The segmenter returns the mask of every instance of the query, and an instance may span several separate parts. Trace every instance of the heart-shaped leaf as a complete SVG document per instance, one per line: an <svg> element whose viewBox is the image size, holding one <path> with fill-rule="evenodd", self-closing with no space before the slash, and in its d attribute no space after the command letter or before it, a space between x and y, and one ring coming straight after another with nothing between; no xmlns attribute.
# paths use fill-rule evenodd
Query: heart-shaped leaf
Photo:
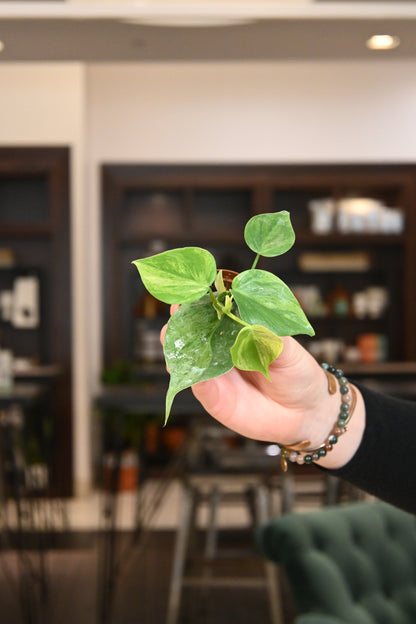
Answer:
<svg viewBox="0 0 416 624"><path fill-rule="evenodd" d="M265 327L258 325L253 325L248 327L244 327L239 333L235 342L231 349L232 360L235 366L241 370L258 371L264 374L270 380L269 368L270 364L278 357L283 348L283 343L281 339Z"/></svg>
<svg viewBox="0 0 416 624"><path fill-rule="evenodd" d="M291 224L289 212L285 211L279 211L281 212L260 214L253 217L249 220L245 227L244 235L247 245L258 254L267 257L272 257L280 255L289 250L293 245L295 241L295 234Z"/></svg>
<svg viewBox="0 0 416 624"><path fill-rule="evenodd" d="M241 319L252 325L258 324L266 327L275 334L279 336L284 336L300 334L314 335L314 331L297 300L287 285L275 275L263 270L252 269L239 274L234 280L231 291L237 303Z"/></svg>
<svg viewBox="0 0 416 624"><path fill-rule="evenodd" d="M197 247L186 247L167 251L145 258L136 260L132 263L137 267L144 285L149 292L159 300L169 304L189 303L198 299L204 295L216 277L216 262L211 253L204 249Z"/></svg>
<svg viewBox="0 0 416 624"><path fill-rule="evenodd" d="M166 400L166 420L168 419L174 397L180 391L198 382L214 378L230 370L233 366L230 350L242 325L224 315L219 318L209 296L205 296L198 301L181 306L169 320L164 342L164 352L166 361L170 374L170 382Z"/></svg>

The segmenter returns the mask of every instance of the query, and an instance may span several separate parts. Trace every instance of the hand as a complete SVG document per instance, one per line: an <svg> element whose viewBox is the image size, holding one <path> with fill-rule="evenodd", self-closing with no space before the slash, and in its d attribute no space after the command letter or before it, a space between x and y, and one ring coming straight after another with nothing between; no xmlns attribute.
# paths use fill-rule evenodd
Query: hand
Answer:
<svg viewBox="0 0 416 624"><path fill-rule="evenodd" d="M338 392L333 395L329 395L326 375L314 358L292 337L283 337L284 348L281 354L269 367L271 381L267 380L261 373L241 371L234 368L222 376L193 385L192 391L207 412L227 427L244 436L255 439L291 445L309 439L311 448L318 447L327 437L337 417L340 405L340 396ZM334 450L321 460L320 464L335 467L342 465L352 456L359 444L364 426L364 408L362 399L360 394L356 409L361 415L354 414L347 434L342 437ZM353 435L350 435L350 428L354 429ZM162 341L165 331L165 327L162 331Z"/></svg>

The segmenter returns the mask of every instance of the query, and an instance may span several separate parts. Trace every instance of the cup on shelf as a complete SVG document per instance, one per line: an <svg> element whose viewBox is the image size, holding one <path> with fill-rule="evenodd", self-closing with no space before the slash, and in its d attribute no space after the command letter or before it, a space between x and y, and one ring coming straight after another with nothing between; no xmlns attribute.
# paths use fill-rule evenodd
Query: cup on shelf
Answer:
<svg viewBox="0 0 416 624"><path fill-rule="evenodd" d="M387 288L380 286L369 286L364 290L355 292L352 297L352 311L355 317L359 319L366 318L377 319L382 317L389 303L389 294Z"/></svg>
<svg viewBox="0 0 416 624"><path fill-rule="evenodd" d="M327 234L332 231L335 212L335 201L331 198L321 198L309 201L308 206L311 219L311 229L314 234Z"/></svg>
<svg viewBox="0 0 416 624"><path fill-rule="evenodd" d="M344 347L345 347L345 343L341 340L334 338L329 338L321 340L321 351L322 357L325 361L332 362L336 362L341 360Z"/></svg>
<svg viewBox="0 0 416 624"><path fill-rule="evenodd" d="M366 289L367 299L367 308L369 317L375 319L380 318L385 310L388 304L388 292L386 288L379 286L371 286Z"/></svg>

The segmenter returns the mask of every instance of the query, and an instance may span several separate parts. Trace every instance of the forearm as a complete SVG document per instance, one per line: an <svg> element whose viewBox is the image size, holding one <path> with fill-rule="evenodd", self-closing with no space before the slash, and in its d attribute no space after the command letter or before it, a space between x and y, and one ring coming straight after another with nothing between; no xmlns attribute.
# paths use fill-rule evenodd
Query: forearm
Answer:
<svg viewBox="0 0 416 624"><path fill-rule="evenodd" d="M348 481L365 491L408 511L416 514L416 465L414 459L414 450L416 430L416 405L411 402L393 398L370 390L362 386L358 386L365 411L365 426L361 441L346 463L341 465L320 462L323 468L330 470L332 474ZM352 449L355 442L347 443L350 432L354 435L354 430L350 430L343 437L347 447ZM341 440L338 452L342 453ZM332 459L328 453L328 463ZM357 414L360 420L360 409ZM359 421L355 424L359 427Z"/></svg>

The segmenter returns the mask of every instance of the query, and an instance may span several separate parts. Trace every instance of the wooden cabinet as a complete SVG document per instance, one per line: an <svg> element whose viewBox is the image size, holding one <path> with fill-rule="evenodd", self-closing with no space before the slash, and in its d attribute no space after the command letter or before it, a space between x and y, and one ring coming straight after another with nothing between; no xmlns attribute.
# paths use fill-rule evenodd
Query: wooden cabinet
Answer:
<svg viewBox="0 0 416 624"><path fill-rule="evenodd" d="M40 417L44 419L50 442L51 478L51 490L52 494L68 495L72 492L71 355L71 306L69 208L69 152L68 148L46 147L42 148L2 147L0 154L0 293L16 292L16 283L23 278L22 291L31 293L28 304L22 303L22 319L33 313L38 316L27 323L8 318L8 312L1 308L0 333L0 345L12 351L15 359L31 364L16 374L16 382L28 380L49 384L51 393L48 408Z"/></svg>
<svg viewBox="0 0 416 624"><path fill-rule="evenodd" d="M200 166L178 165L169 166L105 165L103 169L103 275L105 320L104 343L106 364L119 358L130 359L137 357L136 342L137 303L145 292L131 260L158 250L187 245L198 245L208 248L216 258L218 266L240 271L251 266L253 255L242 242L245 222L256 213L285 210L290 212L297 239L294 248L279 258L263 259L258 267L271 270L292 287L303 301L316 332L314 340L298 338L316 352L320 341L328 351L331 341L342 341L344 346L337 359L363 357L365 341L377 344L378 352L369 357L400 361L416 359L416 330L414 321L416 309L416 168L409 165ZM371 205L390 209L384 221L364 221L357 216L348 222L340 217L341 211L348 215L347 200L365 198ZM314 220L313 201L324 199L337 209L329 230L325 232ZM378 314L365 310L365 296L368 300L372 292L387 299ZM306 298L315 292L319 294L321 305L311 310ZM395 217L394 224L388 224L388 215Z"/></svg>

